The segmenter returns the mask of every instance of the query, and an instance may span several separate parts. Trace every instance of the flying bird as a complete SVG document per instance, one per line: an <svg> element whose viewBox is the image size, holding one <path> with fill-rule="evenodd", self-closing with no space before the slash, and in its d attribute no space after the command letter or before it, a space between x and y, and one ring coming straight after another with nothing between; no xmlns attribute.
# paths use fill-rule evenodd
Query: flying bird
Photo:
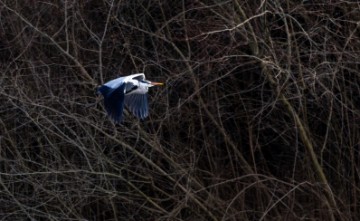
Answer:
<svg viewBox="0 0 360 221"><path fill-rule="evenodd" d="M98 94L102 94L104 98L104 105L108 115L116 123L121 123L123 114L124 106L126 106L129 111L139 119L143 119L147 117L149 113L148 106L147 92L150 87L163 85L163 83L156 82L152 82L145 79L144 73L140 73L131 75L117 78L106 83L98 88Z"/></svg>

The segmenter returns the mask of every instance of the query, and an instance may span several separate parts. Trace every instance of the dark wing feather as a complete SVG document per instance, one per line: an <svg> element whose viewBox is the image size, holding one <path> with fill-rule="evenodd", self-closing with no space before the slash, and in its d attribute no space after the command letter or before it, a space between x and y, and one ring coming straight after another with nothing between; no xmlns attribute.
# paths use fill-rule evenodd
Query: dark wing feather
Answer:
<svg viewBox="0 0 360 221"><path fill-rule="evenodd" d="M125 90L125 94L129 93L137 89L139 87L135 85L131 82L127 82L129 83L126 83Z"/></svg>
<svg viewBox="0 0 360 221"><path fill-rule="evenodd" d="M125 83L114 89L104 85L99 88L99 92L104 96L104 105L107 112L110 118L116 123L120 123L122 120L123 111L124 105L125 91L125 87Z"/></svg>
<svg viewBox="0 0 360 221"><path fill-rule="evenodd" d="M146 118L147 117L149 113L148 109L148 105L147 94L131 94L125 96L125 104L126 106L137 118L142 119Z"/></svg>

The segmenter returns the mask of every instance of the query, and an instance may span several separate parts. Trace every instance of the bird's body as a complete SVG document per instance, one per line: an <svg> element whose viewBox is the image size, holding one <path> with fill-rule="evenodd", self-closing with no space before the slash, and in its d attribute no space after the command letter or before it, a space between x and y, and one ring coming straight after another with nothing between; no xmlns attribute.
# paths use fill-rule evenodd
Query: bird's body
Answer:
<svg viewBox="0 0 360 221"><path fill-rule="evenodd" d="M118 78L110 81L101 86L98 90L104 97L104 102L105 108L108 114L116 123L120 123L122 120L123 110L125 105L137 118L141 119L145 118L149 115L147 96L148 88L157 85L162 85L162 83L153 82L145 80L145 75L142 73L140 73Z"/></svg>

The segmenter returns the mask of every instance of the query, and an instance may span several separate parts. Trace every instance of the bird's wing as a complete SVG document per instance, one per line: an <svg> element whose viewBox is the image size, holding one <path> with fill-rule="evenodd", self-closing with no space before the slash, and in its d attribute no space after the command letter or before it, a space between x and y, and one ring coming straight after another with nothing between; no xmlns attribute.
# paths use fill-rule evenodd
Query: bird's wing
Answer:
<svg viewBox="0 0 360 221"><path fill-rule="evenodd" d="M104 85L109 87L110 88L116 89L117 88L125 82L126 82L127 77L120 77L115 79L114 79L105 83Z"/></svg>
<svg viewBox="0 0 360 221"><path fill-rule="evenodd" d="M103 95L104 97L104 105L107 112L110 118L114 120L115 123L120 123L122 120L123 111L124 107L125 89L125 83L122 83L119 87L115 88L112 88L106 85L106 84L100 87L99 90Z"/></svg>
<svg viewBox="0 0 360 221"><path fill-rule="evenodd" d="M137 118L142 119L146 118L147 117L149 113L148 109L148 105L147 94L131 94L125 96L125 104L126 106Z"/></svg>

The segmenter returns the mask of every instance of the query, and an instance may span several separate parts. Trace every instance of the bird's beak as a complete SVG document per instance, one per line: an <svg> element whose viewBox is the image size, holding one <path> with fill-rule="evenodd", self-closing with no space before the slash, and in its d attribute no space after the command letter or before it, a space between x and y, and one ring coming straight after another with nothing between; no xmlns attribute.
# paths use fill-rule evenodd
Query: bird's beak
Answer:
<svg viewBox="0 0 360 221"><path fill-rule="evenodd" d="M155 82L150 82L151 85L156 86L163 86L164 84L165 83Z"/></svg>

